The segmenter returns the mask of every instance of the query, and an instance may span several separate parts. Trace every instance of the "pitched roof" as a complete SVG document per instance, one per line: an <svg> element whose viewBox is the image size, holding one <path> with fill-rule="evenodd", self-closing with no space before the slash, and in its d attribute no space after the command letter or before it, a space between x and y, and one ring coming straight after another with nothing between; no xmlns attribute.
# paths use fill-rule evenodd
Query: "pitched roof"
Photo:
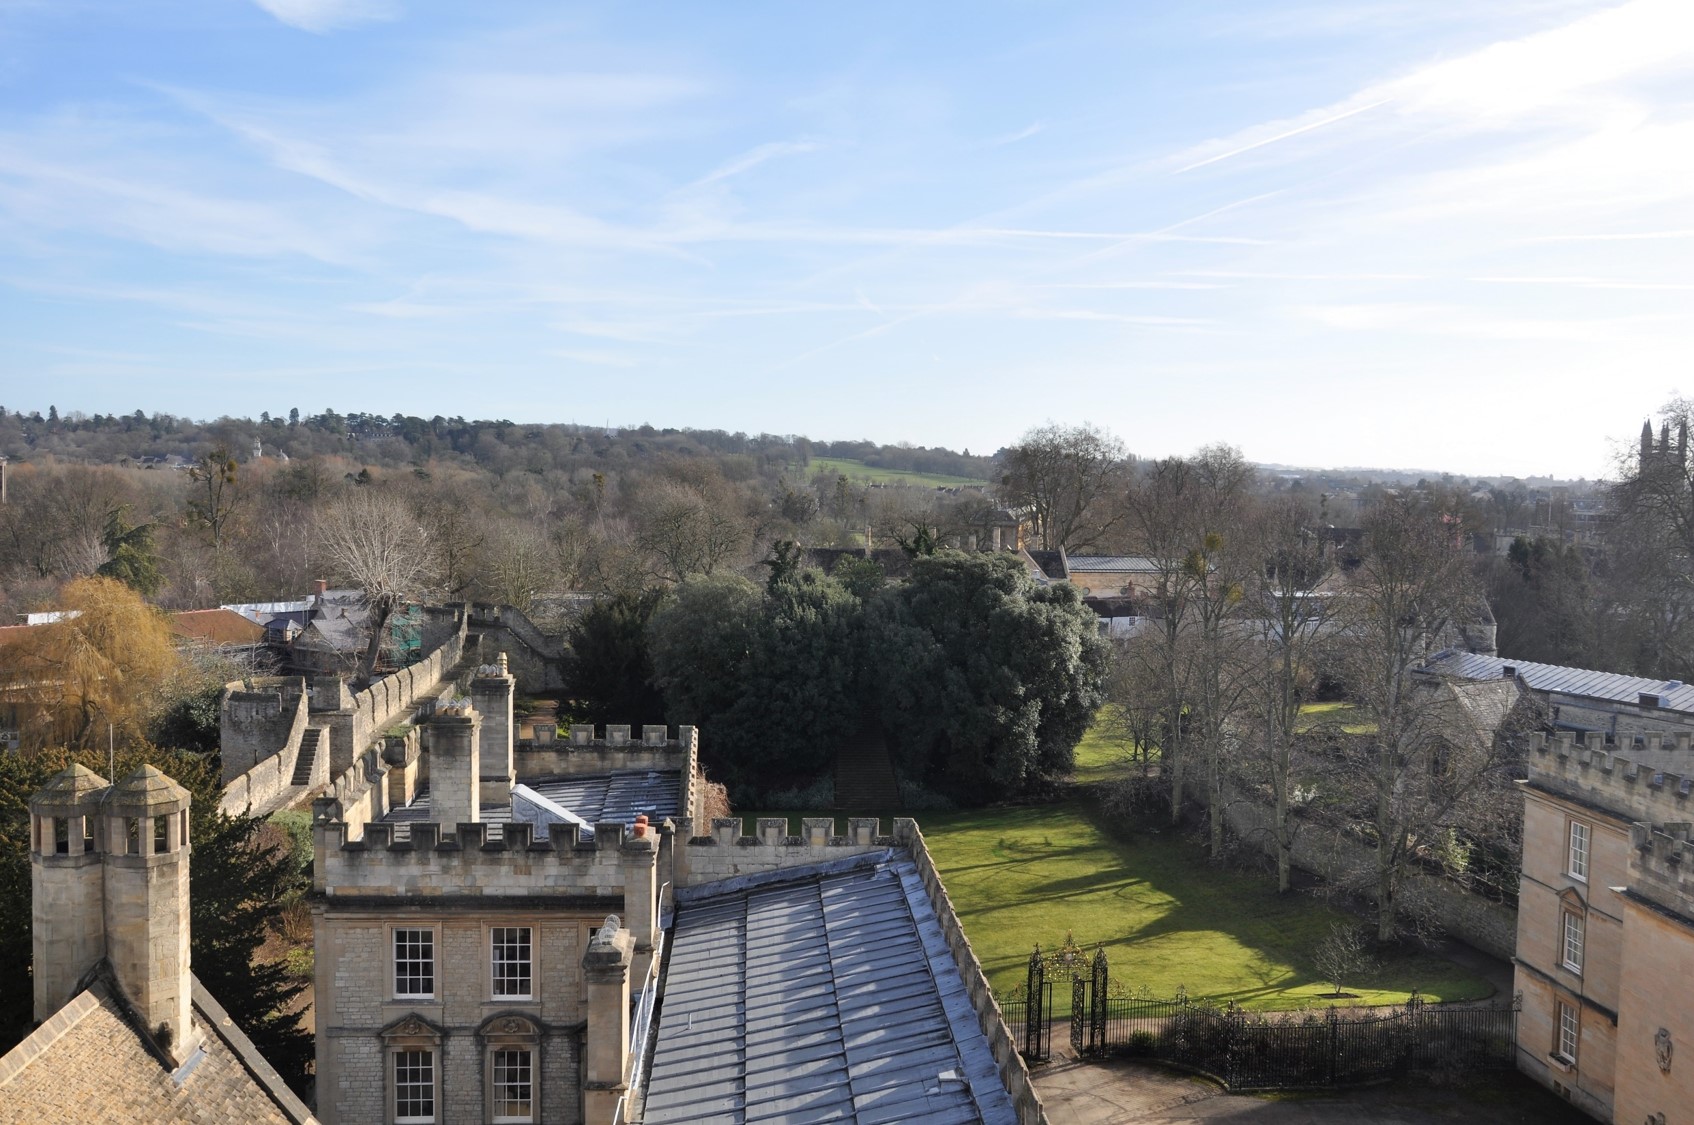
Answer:
<svg viewBox="0 0 1694 1125"><path fill-rule="evenodd" d="M1448 650L1432 659L1427 668L1438 673L1473 680L1501 679L1506 666L1514 667L1517 676L1532 690L1558 693L1616 702L1635 704L1642 693L1658 695L1660 709L1694 714L1694 686L1675 681L1521 661L1461 651Z"/></svg>
<svg viewBox="0 0 1694 1125"><path fill-rule="evenodd" d="M642 1117L647 1125L772 1123L924 1121L933 1125L1012 1124L1018 1119L911 855L902 849L706 886L678 904Z"/></svg>
<svg viewBox="0 0 1694 1125"><path fill-rule="evenodd" d="M315 1120L198 981L193 982L194 1022L204 1031L202 1050L174 1072L137 1026L109 982L98 974L92 983L0 1060L0 1125L81 1125L100 1120L136 1125L186 1122L297 1125Z"/></svg>
<svg viewBox="0 0 1694 1125"><path fill-rule="evenodd" d="M234 610L218 608L214 609L176 612L171 615L172 630L178 637L220 645L257 645L265 640L265 629Z"/></svg>
<svg viewBox="0 0 1694 1125"><path fill-rule="evenodd" d="M1155 559L1139 556L1101 555L1097 556L1069 554L1068 559L1069 572L1073 576L1079 573L1104 573L1153 574L1159 571L1160 565Z"/></svg>

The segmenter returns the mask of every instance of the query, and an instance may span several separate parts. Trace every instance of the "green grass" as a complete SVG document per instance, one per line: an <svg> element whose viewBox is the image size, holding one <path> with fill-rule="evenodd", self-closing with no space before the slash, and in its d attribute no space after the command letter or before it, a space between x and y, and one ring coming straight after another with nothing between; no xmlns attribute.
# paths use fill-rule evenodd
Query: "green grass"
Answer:
<svg viewBox="0 0 1694 1125"><path fill-rule="evenodd" d="M832 476L841 475L856 483L902 484L929 488L986 485L984 479L869 467L859 460L836 458L813 458L804 471L808 479L822 473Z"/></svg>
<svg viewBox="0 0 1694 1125"><path fill-rule="evenodd" d="M1273 1010L1334 1003L1321 997L1331 986L1317 977L1310 955L1337 921L1357 921L1305 895L1279 896L1268 878L1227 872L1211 866L1198 846L1168 832L1136 832L1128 842L1108 836L1082 803L1064 803L1037 807L915 814L959 917L996 992L1022 985L1032 944L1051 949L1070 937L1091 950L1097 941L1105 947L1115 982L1166 997L1184 986L1190 996L1233 1000L1250 1009ZM1378 971L1345 987L1357 997L1342 1002L1362 1005L1403 1004L1414 990L1430 1002L1488 997L1492 986L1450 961L1425 953L1391 953ZM779 810L744 814L749 835L757 817L786 816L797 835L801 816L826 814ZM845 832L845 816L837 816L836 832Z"/></svg>
<svg viewBox="0 0 1694 1125"><path fill-rule="evenodd" d="M921 815L919 824L973 946L995 990L1008 990L1023 982L1032 942L1052 949L1070 934L1079 945L1104 944L1115 980L1130 988L1171 996L1180 985L1192 996L1230 999L1252 1009L1283 1009L1321 1003L1331 984L1318 979L1310 955L1335 921L1352 920L1304 895L1279 896L1268 878L1226 872L1211 866L1196 845L1168 834L1137 833L1130 843L1107 837L1079 804ZM1403 1003L1413 990L1431 1001L1473 999L1489 996L1492 987L1455 964L1426 953L1392 953L1376 973L1346 985L1358 998L1346 1002L1369 1005Z"/></svg>
<svg viewBox="0 0 1694 1125"><path fill-rule="evenodd" d="M1072 778L1077 784L1090 784L1114 780L1139 771L1141 767L1140 759L1130 759L1128 746L1103 732L1102 725L1097 718L1075 750L1075 761ZM1157 761L1157 750L1152 757Z"/></svg>
<svg viewBox="0 0 1694 1125"><path fill-rule="evenodd" d="M1368 734L1376 732L1376 725L1353 704L1342 702L1322 702L1303 705L1297 729L1304 734L1322 725L1339 725L1341 730L1348 734Z"/></svg>

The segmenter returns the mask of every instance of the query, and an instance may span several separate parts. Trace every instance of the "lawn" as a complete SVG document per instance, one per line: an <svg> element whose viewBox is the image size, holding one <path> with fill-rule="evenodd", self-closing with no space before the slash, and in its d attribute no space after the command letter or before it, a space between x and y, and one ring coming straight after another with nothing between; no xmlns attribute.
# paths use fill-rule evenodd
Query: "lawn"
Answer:
<svg viewBox="0 0 1694 1125"><path fill-rule="evenodd" d="M1348 734L1368 734L1376 732L1376 725L1353 704L1342 702L1321 702L1302 705L1297 728L1301 733L1308 732L1322 725L1338 725L1342 731Z"/></svg>
<svg viewBox="0 0 1694 1125"><path fill-rule="evenodd" d="M917 487L934 488L986 485L983 479L869 467L859 460L836 458L813 458L805 470L808 479L820 473L845 476L853 483L905 484Z"/></svg>
<svg viewBox="0 0 1694 1125"><path fill-rule="evenodd" d="M1139 771L1141 764L1139 759L1130 759L1128 746L1103 732L1103 725L1097 718L1075 750L1072 780L1081 785L1113 780ZM1159 757L1155 748L1151 753L1154 761Z"/></svg>
<svg viewBox="0 0 1694 1125"><path fill-rule="evenodd" d="M1127 843L1105 835L1081 805L1069 803L1037 807L919 815L926 842L977 954L997 991L1022 983L1032 942L1051 949L1070 934L1079 945L1104 944L1116 981L1163 996L1185 986L1190 996L1232 999L1250 1009L1280 1009L1319 1003L1331 986L1315 976L1310 953L1343 915L1304 895L1278 896L1270 879L1214 869L1197 846L1169 832L1135 832ZM1390 955L1376 973L1347 986L1361 1004L1403 1003L1413 990L1432 1001L1482 998L1492 986L1445 959L1421 952Z"/></svg>
<svg viewBox="0 0 1694 1125"><path fill-rule="evenodd" d="M1080 945L1104 944L1117 983L1159 995L1173 995L1180 985L1193 997L1231 999L1250 1009L1282 1009L1322 1003L1330 983L1317 979L1310 960L1312 950L1344 915L1305 895L1278 896L1268 878L1226 872L1210 866L1199 847L1168 832L1135 832L1127 842L1106 835L1081 803L1066 803L1035 807L916 815L966 932L996 992L1023 984L1032 943L1051 949L1070 935ZM1402 1004L1413 990L1432 1001L1482 998L1492 991L1487 983L1445 959L1422 953L1392 955L1376 973L1347 985L1355 1004ZM790 829L797 832L800 813L770 812L756 815L795 817Z"/></svg>

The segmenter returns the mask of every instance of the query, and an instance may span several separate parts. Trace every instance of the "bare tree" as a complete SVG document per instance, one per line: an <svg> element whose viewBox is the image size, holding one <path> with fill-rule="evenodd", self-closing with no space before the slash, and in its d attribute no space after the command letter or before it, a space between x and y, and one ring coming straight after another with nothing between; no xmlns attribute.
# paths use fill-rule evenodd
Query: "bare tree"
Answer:
<svg viewBox="0 0 1694 1125"><path fill-rule="evenodd" d="M336 574L362 590L367 600L371 635L359 673L368 680L374 671L387 623L394 610L404 602L421 596L434 585L436 557L430 535L402 496L365 486L345 493L330 504L317 521L317 540L324 557Z"/></svg>
<svg viewBox="0 0 1694 1125"><path fill-rule="evenodd" d="M1294 781L1294 745L1302 706L1308 696L1323 619L1320 590L1332 575L1331 556L1309 523L1309 514L1298 501L1281 498L1262 501L1253 526L1254 551L1262 563L1251 585L1259 639L1265 653L1256 692L1263 719L1253 764L1259 766L1270 791L1272 811L1271 831L1280 891L1291 890L1295 823L1291 815Z"/></svg>
<svg viewBox="0 0 1694 1125"><path fill-rule="evenodd" d="M1365 557L1345 599L1338 641L1350 694L1375 729L1368 737L1346 740L1332 782L1360 792L1359 808L1374 846L1368 891L1376 902L1378 940L1392 940L1400 920L1401 892L1412 865L1440 844L1443 833L1480 819L1478 802L1504 771L1506 761L1495 733L1504 716L1497 699L1485 700L1461 685L1445 684L1418 670L1447 639L1475 599L1470 565L1449 515L1430 506L1392 500L1378 505L1365 519ZM1504 683L1516 702L1514 681Z"/></svg>
<svg viewBox="0 0 1694 1125"><path fill-rule="evenodd" d="M1192 530L1188 519L1197 487L1190 462L1182 458L1168 458L1152 463L1129 491L1125 503L1132 539L1155 567L1153 587L1144 597L1157 629L1146 632L1128 649L1128 657L1152 665L1152 678L1158 681L1163 712L1160 728L1161 777L1169 786L1171 823L1175 824L1181 816L1187 767L1186 735L1194 660L1187 622L1192 595L1188 561Z"/></svg>
<svg viewBox="0 0 1694 1125"><path fill-rule="evenodd" d="M210 535L214 551L222 551L225 534L243 499L236 461L226 448L220 446L200 458L190 467L189 475L193 485L188 503L188 514L191 522L205 528Z"/></svg>
<svg viewBox="0 0 1694 1125"><path fill-rule="evenodd" d="M675 583L692 574L709 575L748 546L748 528L723 489L698 487L671 480L661 480L649 486L637 507L635 545L650 557L654 575Z"/></svg>
<svg viewBox="0 0 1694 1125"><path fill-rule="evenodd" d="M1042 549L1074 551L1100 543L1123 516L1122 508L1116 502L1128 476L1128 457L1120 439L1087 423L1073 428L1051 424L1031 430L1002 454L1001 498L1009 505L1029 507Z"/></svg>

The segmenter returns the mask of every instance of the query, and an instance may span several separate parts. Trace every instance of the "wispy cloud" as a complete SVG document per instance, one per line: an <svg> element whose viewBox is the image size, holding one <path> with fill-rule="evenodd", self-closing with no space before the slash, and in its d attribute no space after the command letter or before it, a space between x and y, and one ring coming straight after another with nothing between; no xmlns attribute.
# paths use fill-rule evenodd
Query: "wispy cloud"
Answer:
<svg viewBox="0 0 1694 1125"><path fill-rule="evenodd" d="M772 142L760 145L724 163L698 179L689 186L698 188L735 177L775 158L818 151L821 145L810 141Z"/></svg>
<svg viewBox="0 0 1694 1125"><path fill-rule="evenodd" d="M319 34L352 26L395 19L400 13L398 3L393 0L253 0L258 6L286 25Z"/></svg>

